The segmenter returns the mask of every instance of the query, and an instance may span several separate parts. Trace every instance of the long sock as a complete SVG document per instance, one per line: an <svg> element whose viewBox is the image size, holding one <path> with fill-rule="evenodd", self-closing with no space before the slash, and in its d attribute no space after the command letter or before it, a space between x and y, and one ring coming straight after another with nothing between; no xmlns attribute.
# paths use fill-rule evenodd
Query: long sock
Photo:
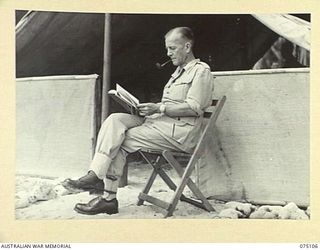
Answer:
<svg viewBox="0 0 320 250"><path fill-rule="evenodd" d="M104 192L102 196L103 198L109 201L115 199L116 197L116 193L114 193Z"/></svg>

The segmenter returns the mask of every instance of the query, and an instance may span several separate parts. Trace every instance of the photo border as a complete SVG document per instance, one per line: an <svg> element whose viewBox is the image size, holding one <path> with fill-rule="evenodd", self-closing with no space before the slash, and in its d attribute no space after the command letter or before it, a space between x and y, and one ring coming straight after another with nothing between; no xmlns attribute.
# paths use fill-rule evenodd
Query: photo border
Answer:
<svg viewBox="0 0 320 250"><path fill-rule="evenodd" d="M0 22L1 26L0 47L0 81L1 85L0 98L0 139L0 151L2 172L0 182L0 242L126 242L246 242L320 242L320 205L319 156L320 125L319 56L312 55L320 55L319 32L319 1L276 0L258 1L254 4L250 1L242 0L213 1L207 0L164 0L160 1L134 0L63 0L32 0L28 1L18 0L1 0L0 5ZM154 220L146 219L64 220L16 220L14 208L15 173L15 32L15 10L32 10L101 13L181 13L204 14L293 13L311 13L312 36L310 78L310 201L311 219L306 221L298 220L263 220L241 219L236 220L218 219L160 219Z"/></svg>

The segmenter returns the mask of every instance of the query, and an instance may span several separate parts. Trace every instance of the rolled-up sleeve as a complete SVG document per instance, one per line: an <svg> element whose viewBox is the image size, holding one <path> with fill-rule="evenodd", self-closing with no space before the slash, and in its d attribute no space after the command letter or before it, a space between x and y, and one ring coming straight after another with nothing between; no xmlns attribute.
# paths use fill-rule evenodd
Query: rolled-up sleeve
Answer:
<svg viewBox="0 0 320 250"><path fill-rule="evenodd" d="M209 69L202 67L198 67L196 71L195 75L192 81L191 86L187 94L187 97L185 101L190 107L190 108L196 112L198 116L202 115L204 111L204 109L211 105L212 99L212 94L214 86L213 83L213 76L210 71Z"/></svg>

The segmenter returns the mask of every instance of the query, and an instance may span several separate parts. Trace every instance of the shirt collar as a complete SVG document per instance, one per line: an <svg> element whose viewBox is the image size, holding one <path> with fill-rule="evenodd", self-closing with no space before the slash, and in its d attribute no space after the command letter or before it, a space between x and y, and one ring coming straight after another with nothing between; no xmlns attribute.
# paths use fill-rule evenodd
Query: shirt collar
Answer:
<svg viewBox="0 0 320 250"><path fill-rule="evenodd" d="M194 66L196 63L200 62L200 59L193 59L193 60L186 64L186 65L182 68L186 71ZM180 68L179 66L178 68Z"/></svg>
<svg viewBox="0 0 320 250"><path fill-rule="evenodd" d="M172 75L173 78L175 78L179 76L183 71L186 71L192 68L196 63L200 62L200 59L194 59L188 63L183 67L178 66Z"/></svg>

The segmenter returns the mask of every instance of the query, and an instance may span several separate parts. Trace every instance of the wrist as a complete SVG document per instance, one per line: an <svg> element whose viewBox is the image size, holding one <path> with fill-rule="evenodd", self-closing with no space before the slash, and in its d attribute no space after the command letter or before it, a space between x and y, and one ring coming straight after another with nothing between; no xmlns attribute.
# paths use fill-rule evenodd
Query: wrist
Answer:
<svg viewBox="0 0 320 250"><path fill-rule="evenodd" d="M159 112L162 114L164 114L166 110L166 105L165 104L161 104L159 107Z"/></svg>

